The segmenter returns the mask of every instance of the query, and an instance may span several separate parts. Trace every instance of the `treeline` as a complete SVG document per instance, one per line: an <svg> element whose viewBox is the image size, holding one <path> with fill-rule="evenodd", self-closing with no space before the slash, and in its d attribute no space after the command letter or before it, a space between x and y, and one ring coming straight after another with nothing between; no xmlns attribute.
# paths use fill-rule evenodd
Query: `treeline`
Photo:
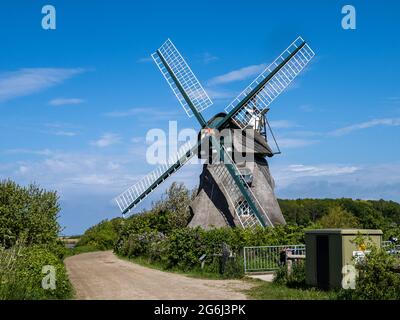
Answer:
<svg viewBox="0 0 400 320"><path fill-rule="evenodd" d="M284 216L289 227L310 228L349 228L380 229L384 231L384 240L392 236L400 237L400 204L393 201L379 200L355 200L346 198L338 199L298 199L294 200L284 199L278 200ZM127 234L134 233L158 231L163 234L167 234L176 229L185 228L190 220L189 206L195 192L187 189L184 185L174 183L166 192L162 199L154 204L150 210L145 210L126 219L118 218L103 221L88 229L80 239L75 250L77 253L87 251L113 249L117 239L126 238Z"/></svg>
<svg viewBox="0 0 400 320"><path fill-rule="evenodd" d="M307 226L313 223L322 223L322 227L328 228L343 227L349 227L369 229L380 229L384 231L385 237L392 235L399 235L400 231L399 227L400 221L400 204L393 201L380 200L376 201L372 200L355 200L347 198L341 198L339 199L300 199L294 200L280 199L278 200L284 216L288 224L300 226ZM338 215L332 214L333 211L340 212L339 216L341 219L335 219ZM328 216L332 216L332 219L327 219Z"/></svg>

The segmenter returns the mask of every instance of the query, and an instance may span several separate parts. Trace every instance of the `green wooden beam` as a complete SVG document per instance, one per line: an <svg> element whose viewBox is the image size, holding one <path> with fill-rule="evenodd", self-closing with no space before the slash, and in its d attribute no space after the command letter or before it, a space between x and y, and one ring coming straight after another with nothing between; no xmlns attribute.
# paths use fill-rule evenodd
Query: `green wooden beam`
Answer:
<svg viewBox="0 0 400 320"><path fill-rule="evenodd" d="M203 116L198 112L196 108L193 104L183 88L167 63L162 55L158 49L157 51L156 51L161 60L161 61L168 72L172 78L178 89L184 98L186 102L189 106L196 118L199 122L202 128L206 127L206 122Z"/></svg>
<svg viewBox="0 0 400 320"><path fill-rule="evenodd" d="M221 121L216 124L214 128L221 130L230 120L235 114L235 113L243 107L247 102L251 100L256 93L280 70L281 70L288 61L300 50L305 46L306 42L304 42L293 52L280 64L264 79L241 101L239 102L237 106L228 113Z"/></svg>

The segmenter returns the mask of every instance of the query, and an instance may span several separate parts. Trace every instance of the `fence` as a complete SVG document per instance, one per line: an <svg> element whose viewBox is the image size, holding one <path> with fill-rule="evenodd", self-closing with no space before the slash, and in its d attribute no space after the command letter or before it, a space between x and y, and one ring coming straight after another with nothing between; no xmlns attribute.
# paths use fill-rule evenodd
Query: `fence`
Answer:
<svg viewBox="0 0 400 320"><path fill-rule="evenodd" d="M273 271L279 269L280 265L284 263L286 255L285 252L289 251L293 255L305 255L305 245L282 245L278 246L266 246L248 247L244 247L244 269L246 273L256 272L260 272Z"/></svg>
<svg viewBox="0 0 400 320"><path fill-rule="evenodd" d="M382 244L382 248L383 248L389 253L393 255L395 255L400 256L400 245L393 244L391 241L383 241Z"/></svg>
<svg viewBox="0 0 400 320"><path fill-rule="evenodd" d="M306 255L306 250L305 245L281 245L277 246L264 246L244 247L244 269L246 273L251 273L271 271L277 270L284 263L285 259L285 251L290 251L290 255ZM395 245L388 241L382 241L382 248L386 249L387 252L391 254L400 256L400 245Z"/></svg>

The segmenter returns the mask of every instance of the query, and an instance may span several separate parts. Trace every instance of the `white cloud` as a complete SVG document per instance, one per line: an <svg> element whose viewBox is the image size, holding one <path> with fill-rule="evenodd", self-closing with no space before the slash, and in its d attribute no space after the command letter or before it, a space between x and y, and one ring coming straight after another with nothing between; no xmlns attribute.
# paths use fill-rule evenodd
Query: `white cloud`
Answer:
<svg viewBox="0 0 400 320"><path fill-rule="evenodd" d="M202 56L202 60L204 64L208 64L214 61L219 60L219 58L218 57L213 55L208 52L205 52Z"/></svg>
<svg viewBox="0 0 400 320"><path fill-rule="evenodd" d="M0 74L0 102L12 99L17 97L24 96L35 93L56 85L60 84L64 81L80 73L84 72L84 69L78 68L71 69L59 68L26 68L16 71Z"/></svg>
<svg viewBox="0 0 400 320"><path fill-rule="evenodd" d="M150 57L143 57L145 58L141 58L136 61L139 63L147 63L152 61L154 60Z"/></svg>
<svg viewBox="0 0 400 320"><path fill-rule="evenodd" d="M140 107L134 108L123 110L116 110L102 114L107 117L115 118L134 117L140 117L144 119L171 119L171 117L175 117L179 114L183 114L180 111L178 114L179 109L176 111L171 111L167 109L165 111L154 108L148 107L146 108Z"/></svg>
<svg viewBox="0 0 400 320"><path fill-rule="evenodd" d="M236 92L236 94L230 91L217 89L211 88L206 88L206 91L211 99L215 100L219 100L232 99L238 94Z"/></svg>
<svg viewBox="0 0 400 320"><path fill-rule="evenodd" d="M277 138L278 145L283 148L294 148L303 147L315 144L319 142L320 141L314 140L301 139L291 138Z"/></svg>
<svg viewBox="0 0 400 320"><path fill-rule="evenodd" d="M30 169L26 166L22 165L18 168L18 173L20 174L24 174L28 172L29 170Z"/></svg>
<svg viewBox="0 0 400 320"><path fill-rule="evenodd" d="M77 98L58 98L50 101L49 100L49 104L53 106L70 105L76 105L85 102L85 100Z"/></svg>
<svg viewBox="0 0 400 320"><path fill-rule="evenodd" d="M54 135L61 136L65 136L69 137L76 136L77 134L76 132L68 131L58 131L54 132Z"/></svg>
<svg viewBox="0 0 400 320"><path fill-rule="evenodd" d="M145 138L143 137L132 137L131 140L131 142L136 143L143 143L145 142Z"/></svg>
<svg viewBox="0 0 400 320"><path fill-rule="evenodd" d="M310 179L310 178L315 179L323 177L330 177L348 175L353 174L361 169L359 166L352 165L330 164L304 165L305 164L294 164L290 165L285 165L287 166L278 165L271 170L272 174L280 187L286 187L295 182L302 181L307 178Z"/></svg>
<svg viewBox="0 0 400 320"><path fill-rule="evenodd" d="M305 112L312 112L313 110L313 108L309 105L302 105L298 108L302 111Z"/></svg>
<svg viewBox="0 0 400 320"><path fill-rule="evenodd" d="M324 176L328 175L329 176L341 174L347 174L352 173L358 170L359 168L355 166L346 166L330 165L308 166L300 164L301 165L289 165L288 169L290 173L291 172L299 173L303 176Z"/></svg>
<svg viewBox="0 0 400 320"><path fill-rule="evenodd" d="M105 133L97 140L90 143L93 145L101 148L106 147L119 143L121 139L119 135L118 134L110 133Z"/></svg>
<svg viewBox="0 0 400 320"><path fill-rule="evenodd" d="M293 121L287 120L272 120L274 121L269 121L269 123L273 129L281 129L292 128L297 126Z"/></svg>
<svg viewBox="0 0 400 320"><path fill-rule="evenodd" d="M37 155L48 156L53 154L53 152L51 150L47 149L36 150L30 149L19 148L17 149L9 149L2 152L5 154L28 154Z"/></svg>
<svg viewBox="0 0 400 320"><path fill-rule="evenodd" d="M131 108L133 109L124 110L120 110L104 113L105 116L109 117L113 117L117 118L122 117L128 117L140 115L144 114L144 113L149 111L150 108Z"/></svg>
<svg viewBox="0 0 400 320"><path fill-rule="evenodd" d="M352 125L337 129L329 133L330 135L337 136L342 136L350 133L354 131L365 129L377 126L400 126L400 118L383 118L381 119L375 119L368 121Z"/></svg>
<svg viewBox="0 0 400 320"><path fill-rule="evenodd" d="M214 85L228 83L236 81L239 81L247 79L250 77L257 75L263 71L266 67L266 64L261 64L259 65L253 65L249 66L236 70L227 73L213 78L208 81L209 86L210 85Z"/></svg>

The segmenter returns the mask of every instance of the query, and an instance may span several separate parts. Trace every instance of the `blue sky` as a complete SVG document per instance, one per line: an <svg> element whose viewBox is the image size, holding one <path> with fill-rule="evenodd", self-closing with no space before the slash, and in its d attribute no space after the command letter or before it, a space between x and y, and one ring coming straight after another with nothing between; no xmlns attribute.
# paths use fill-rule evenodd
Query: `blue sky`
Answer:
<svg viewBox="0 0 400 320"><path fill-rule="evenodd" d="M199 127L194 119L188 119L153 62L148 58L169 36L185 57L215 103L204 114L207 118L220 111L299 35L306 39L317 55L306 71L297 78L292 86L272 104L269 116L283 153L270 160L271 172L276 179L278 197L344 197L400 200L400 151L398 147L400 119L399 55L400 5L398 1L228 1L170 1L165 3L116 1L18 1L2 1L0 13L0 114L0 178L10 178L22 184L34 182L59 192L62 208L60 219L66 234L80 233L100 219L118 217L119 213L111 199L153 168L145 162L146 134L152 128L168 129L168 120L178 120L178 130ZM138 211L156 200L172 181L182 181L192 188L198 182L199 166L190 165L185 167L143 203ZM57 30L41 29L41 7L46 4L55 5L57 15ZM351 3L357 10L357 30L341 29L341 7Z"/></svg>

